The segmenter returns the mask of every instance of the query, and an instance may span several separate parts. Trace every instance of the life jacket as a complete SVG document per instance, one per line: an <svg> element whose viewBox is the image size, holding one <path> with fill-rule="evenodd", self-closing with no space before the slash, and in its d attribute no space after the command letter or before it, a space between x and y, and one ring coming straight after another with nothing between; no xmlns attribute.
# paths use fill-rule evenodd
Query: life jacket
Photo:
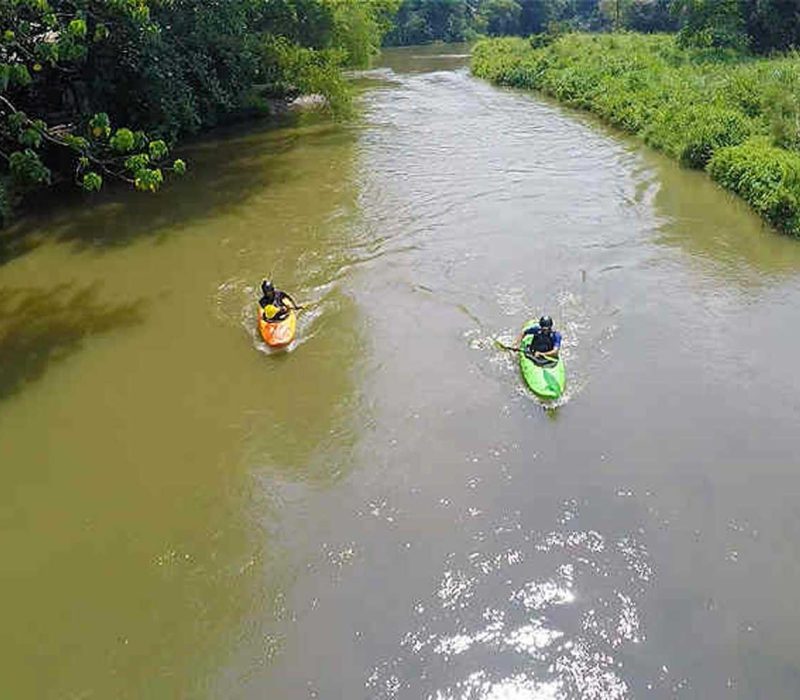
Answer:
<svg viewBox="0 0 800 700"><path fill-rule="evenodd" d="M282 308L273 304L268 304L263 307L263 312L267 320L275 320L282 310Z"/></svg>
<svg viewBox="0 0 800 700"><path fill-rule="evenodd" d="M289 312L283 299L283 292L276 290L269 301L266 297L261 297L260 304L267 321L279 321L288 316Z"/></svg>
<svg viewBox="0 0 800 700"><path fill-rule="evenodd" d="M552 330L547 334L542 328L537 328L533 334L532 340L529 347L534 352L539 352L544 353L552 351L555 346L555 342Z"/></svg>

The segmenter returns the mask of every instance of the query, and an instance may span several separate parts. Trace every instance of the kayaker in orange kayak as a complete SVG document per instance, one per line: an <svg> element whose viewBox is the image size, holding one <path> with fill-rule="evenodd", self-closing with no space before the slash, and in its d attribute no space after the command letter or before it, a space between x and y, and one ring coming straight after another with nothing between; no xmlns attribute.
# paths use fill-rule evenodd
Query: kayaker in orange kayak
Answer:
<svg viewBox="0 0 800 700"><path fill-rule="evenodd" d="M281 290L275 288L271 281L264 279L261 284L262 296L259 301L262 319L267 322L273 323L278 322L288 317L291 310L299 310L300 308L292 297L287 293ZM287 304L287 299L291 306Z"/></svg>

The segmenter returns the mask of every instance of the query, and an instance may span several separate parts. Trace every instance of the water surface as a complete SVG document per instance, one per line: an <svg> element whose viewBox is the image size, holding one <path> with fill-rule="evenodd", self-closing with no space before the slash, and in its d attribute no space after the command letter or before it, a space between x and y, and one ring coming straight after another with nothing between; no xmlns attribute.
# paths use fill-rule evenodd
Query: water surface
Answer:
<svg viewBox="0 0 800 700"><path fill-rule="evenodd" d="M190 149L191 174L155 197L111 193L93 207L70 207L20 226L6 237L0 271L0 464L4 613L2 695L17 698L414 698L449 699L796 698L800 692L795 593L800 581L798 488L800 244L769 231L741 204L711 183L583 117L530 94L497 89L468 75L464 47L387 50L380 66L359 77L363 115L356 125L336 126L311 118L281 128L225 135ZM547 411L521 387L515 358L495 349L493 337L510 343L525 320L549 312L564 333L570 386L561 406ZM292 352L270 356L254 332L256 286L266 273L307 305Z"/></svg>

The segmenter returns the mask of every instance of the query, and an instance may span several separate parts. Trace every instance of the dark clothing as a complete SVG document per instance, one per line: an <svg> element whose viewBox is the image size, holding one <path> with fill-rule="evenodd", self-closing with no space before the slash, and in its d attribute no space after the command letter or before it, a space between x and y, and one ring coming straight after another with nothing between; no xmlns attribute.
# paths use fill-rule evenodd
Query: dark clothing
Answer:
<svg viewBox="0 0 800 700"><path fill-rule="evenodd" d="M282 291L283 290L275 290L270 294L263 295L259 301L260 306L263 308L269 304L272 304L276 306L286 306L285 300L288 299L294 307L296 305L290 295Z"/></svg>
<svg viewBox="0 0 800 700"><path fill-rule="evenodd" d="M534 336L528 348L533 352L538 352L545 353L560 349L562 337L559 331L543 329L537 324L524 331L523 338L528 335Z"/></svg>
<svg viewBox="0 0 800 700"><path fill-rule="evenodd" d="M290 295L280 290L276 289L270 293L265 293L259 301L265 321L279 321L285 319L289 314L290 308L296 308L298 306ZM270 314L267 313L267 307L274 307L275 311ZM287 299L291 303L291 307L286 304Z"/></svg>

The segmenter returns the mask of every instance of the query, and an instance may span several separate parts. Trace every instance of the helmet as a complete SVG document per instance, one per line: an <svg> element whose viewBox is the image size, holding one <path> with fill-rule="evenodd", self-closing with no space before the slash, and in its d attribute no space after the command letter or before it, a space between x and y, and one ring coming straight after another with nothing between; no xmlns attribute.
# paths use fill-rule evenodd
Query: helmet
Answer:
<svg viewBox="0 0 800 700"><path fill-rule="evenodd" d="M261 288L264 295L268 295L269 294L274 293L274 286L270 280L266 279L262 281Z"/></svg>
<svg viewBox="0 0 800 700"><path fill-rule="evenodd" d="M550 316L544 315L539 320L539 324L540 328L545 329L552 329L553 325L553 321Z"/></svg>

